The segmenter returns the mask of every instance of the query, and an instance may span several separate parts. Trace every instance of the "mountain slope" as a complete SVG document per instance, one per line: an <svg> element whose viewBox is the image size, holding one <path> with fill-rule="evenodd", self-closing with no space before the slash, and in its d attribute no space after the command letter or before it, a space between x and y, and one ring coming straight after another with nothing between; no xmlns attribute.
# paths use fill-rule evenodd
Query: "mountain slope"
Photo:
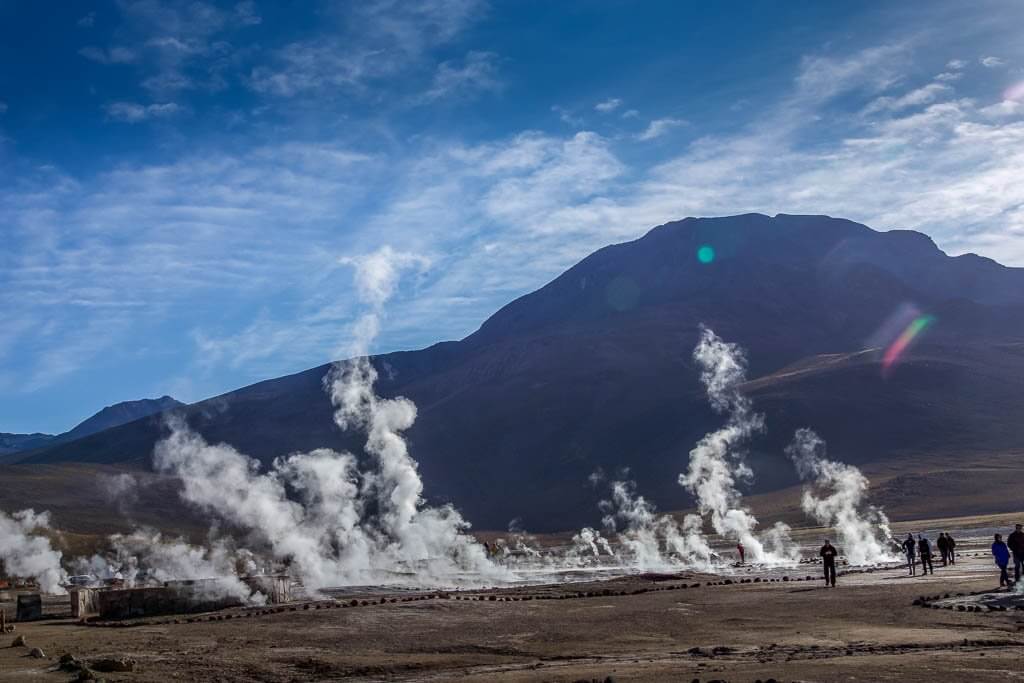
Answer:
<svg viewBox="0 0 1024 683"><path fill-rule="evenodd" d="M44 446L52 442L56 437L53 435L41 433L24 434L8 433L0 433L0 456L18 452L36 449Z"/></svg>
<svg viewBox="0 0 1024 683"><path fill-rule="evenodd" d="M145 399L121 402L104 408L92 416L58 437L62 441L70 441L134 421L140 418L160 413L175 408L184 406L186 404L166 395L156 399Z"/></svg>
<svg viewBox="0 0 1024 683"><path fill-rule="evenodd" d="M186 405L166 395L156 399L145 399L121 402L104 408L66 432L58 435L38 434L0 434L0 456L16 454L72 441L146 417ZM13 462L16 458L5 458L4 462Z"/></svg>
<svg viewBox="0 0 1024 683"><path fill-rule="evenodd" d="M684 508L691 502L675 481L696 439L722 422L706 404L690 356L701 322L749 350L752 381L745 388L768 419L768 432L753 443L750 457L757 475L752 491L767 491L794 484L795 475L781 451L796 427L811 425L823 433L834 455L858 463L905 463L908 468L922 458L997 452L1023 442L1024 407L1016 397L1024 375L1024 272L975 256L947 257L924 235L907 231L877 232L857 223L825 216L746 216L684 220L657 227L638 240L598 250L542 288L505 306L465 340L376 357L384 395L406 395L417 403L420 418L408 434L432 499L454 502L477 527L500 528L516 517L535 530L564 529L599 520L596 504L607 492L588 485L588 476L599 469L613 476L623 468L662 509ZM337 431L321 384L328 366L266 381L181 409L208 440L228 442L265 462L292 451L326 446L358 450L363 437ZM26 463L87 462L146 466L163 426L151 417L32 453ZM882 373L880 347L892 339L890 320L910 310L936 318L923 340L892 373ZM714 249L714 259L704 264L696 255L704 245Z"/></svg>

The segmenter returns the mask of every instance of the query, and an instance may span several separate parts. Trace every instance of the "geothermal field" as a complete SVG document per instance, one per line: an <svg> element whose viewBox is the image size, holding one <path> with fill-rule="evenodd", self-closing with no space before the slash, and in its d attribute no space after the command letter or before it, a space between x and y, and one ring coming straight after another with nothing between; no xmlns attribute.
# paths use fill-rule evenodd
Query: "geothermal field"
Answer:
<svg viewBox="0 0 1024 683"><path fill-rule="evenodd" d="M968 518L890 524L883 510L870 505L867 478L855 467L829 458L825 442L809 427L797 430L785 452L804 485L801 506L810 526L761 525L737 487L757 474L743 460L747 442L767 426L752 401L741 392L747 362L743 350L703 326L692 356L709 403L722 421L683 457L678 483L698 504L690 513L660 513L628 477L594 472L589 483L606 491L591 527L540 536L512 525L507 532L474 534L456 508L427 506L418 467L403 434L417 418L412 401L376 395L377 371L365 353L381 323L381 311L407 258L385 249L356 264L357 283L368 310L356 326L351 361L337 364L322 380L339 429L362 431L368 460L327 449L280 456L268 470L227 444L210 444L172 413L153 455L156 469L180 480L183 501L210 520L206 541L187 541L148 527L107 537L89 554L70 556L59 550L61 536L42 509L0 515L4 570L9 579L0 597L10 647L0 649L0 679L9 680L320 680L863 680L1001 679L1020 674L1024 647L1024 592L998 588L988 548L992 533L1007 529L1012 517ZM955 563L927 575L910 576L900 543L911 532L934 540L940 531L956 538ZM838 549L838 586L826 587L819 549L827 537Z"/></svg>

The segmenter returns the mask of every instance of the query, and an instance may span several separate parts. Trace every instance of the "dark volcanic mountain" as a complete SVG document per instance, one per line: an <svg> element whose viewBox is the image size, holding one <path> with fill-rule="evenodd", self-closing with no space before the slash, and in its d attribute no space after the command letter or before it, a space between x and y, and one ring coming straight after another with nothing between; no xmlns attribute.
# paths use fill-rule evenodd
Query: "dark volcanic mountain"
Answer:
<svg viewBox="0 0 1024 683"><path fill-rule="evenodd" d="M70 430L58 437L63 441L71 441L77 439L134 421L144 417L157 414L175 408L184 406L186 404L166 395L156 399L145 399L121 402L104 408L94 415L80 423Z"/></svg>
<svg viewBox="0 0 1024 683"><path fill-rule="evenodd" d="M108 406L80 423L70 430L59 435L52 435L39 433L31 434L0 434L0 455L4 455L37 449L56 444L68 442L168 410L186 405L166 395L156 399L145 399L123 402Z"/></svg>
<svg viewBox="0 0 1024 683"><path fill-rule="evenodd" d="M384 395L405 395L416 402L420 415L409 435L431 499L453 501L478 528L503 528L515 517L532 530L565 529L600 520L596 503L607 491L590 487L587 476L599 469L613 475L626 467L642 492L662 509L686 508L691 502L676 481L697 438L723 421L708 408L690 356L701 322L748 350L751 370L747 391L768 420L768 432L752 444L753 491L769 491L793 484L796 475L781 451L797 426L813 426L828 440L831 454L852 462L911 468L937 456L965 458L1021 448L1024 441L1024 272L974 255L948 257L923 234L907 231L877 232L857 223L824 216L753 215L686 220L659 226L638 240L600 249L542 288L505 306L465 340L376 357ZM190 423L209 440L227 442L265 462L288 452L325 446L358 449L363 439L337 431L321 384L327 365L289 376L270 380L184 408ZM84 462L147 465L162 428L159 419L147 418L32 453L28 463ZM881 370L882 349L899 329L882 332L893 315L911 308L936 319L902 364L886 375ZM701 246L713 247L715 258L704 264L696 255ZM909 490L909 497L928 496L928 490Z"/></svg>
<svg viewBox="0 0 1024 683"><path fill-rule="evenodd" d="M40 433L23 434L11 433L0 433L0 456L17 452L36 449L45 446L50 443L55 439L55 435Z"/></svg>

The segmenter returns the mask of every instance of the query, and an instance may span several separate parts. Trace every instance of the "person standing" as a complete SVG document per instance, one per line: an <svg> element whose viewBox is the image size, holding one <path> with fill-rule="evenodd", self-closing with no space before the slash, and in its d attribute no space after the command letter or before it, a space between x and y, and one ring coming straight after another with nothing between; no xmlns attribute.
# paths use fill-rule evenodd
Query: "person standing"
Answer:
<svg viewBox="0 0 1024 683"><path fill-rule="evenodd" d="M1019 582L1022 574L1022 566L1024 566L1024 527L1020 524L1015 524L1015 530L1007 537L1007 545L1012 554L1014 566L1014 583Z"/></svg>
<svg viewBox="0 0 1024 683"><path fill-rule="evenodd" d="M745 562L745 549L742 543L738 542L736 547L739 555L739 562L742 566Z"/></svg>
<svg viewBox="0 0 1024 683"><path fill-rule="evenodd" d="M821 548L819 554L823 562L824 575L826 587L836 587L836 559L838 552L836 548L831 544L829 539L826 539L824 544Z"/></svg>
<svg viewBox="0 0 1024 683"><path fill-rule="evenodd" d="M921 560L922 567L924 576L930 572L934 576L934 570L932 562L932 552L929 540L918 534L918 548Z"/></svg>
<svg viewBox="0 0 1024 683"><path fill-rule="evenodd" d="M949 549L948 548L948 542L944 532L940 532L939 536L936 542L936 544L939 550L943 567L947 566L948 562Z"/></svg>
<svg viewBox="0 0 1024 683"><path fill-rule="evenodd" d="M956 545L955 541L951 535L947 533L946 536L949 558L950 565L955 565L955 549Z"/></svg>
<svg viewBox="0 0 1024 683"><path fill-rule="evenodd" d="M1008 547L1002 540L1001 534L997 534L991 548L991 552L994 557L996 565L1000 568L1000 587L1005 586L1009 586L1009 578L1007 568L1010 557L1010 552Z"/></svg>
<svg viewBox="0 0 1024 683"><path fill-rule="evenodd" d="M916 575L916 543L913 537L913 535L908 533L907 540L902 544L903 551L906 555L908 564L909 575L914 576Z"/></svg>

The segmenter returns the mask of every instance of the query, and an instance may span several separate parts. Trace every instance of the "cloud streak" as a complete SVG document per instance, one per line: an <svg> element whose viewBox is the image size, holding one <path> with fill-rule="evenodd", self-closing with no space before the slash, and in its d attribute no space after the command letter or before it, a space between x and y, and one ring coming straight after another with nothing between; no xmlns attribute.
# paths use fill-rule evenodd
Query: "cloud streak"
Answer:
<svg viewBox="0 0 1024 683"><path fill-rule="evenodd" d="M572 131L529 130L470 142L453 133L399 140L393 135L372 147L333 131L313 140L274 132L244 149L174 149L163 162L117 164L94 176L78 176L58 168L0 160L12 183L0 189L0 218L7 247L0 255L0 300L7 324L0 346L0 382L6 390L37 391L69 377L106 351L134 352L128 342L140 329L167 331L168 346L191 348L197 378L231 368L230 382L252 380L326 362L337 352L337 329L356 315L337 253L370 253L384 235L431 259L432 267L393 300L394 320L374 350L417 346L466 334L506 301L537 287L594 249L682 216L757 212L831 213L883 228L908 227L928 231L949 252L977 251L1024 266L1024 189L1018 179L1024 163L1024 115L1015 96L960 92L960 81L917 80L907 70L914 47L900 44L870 47L850 54L805 56L785 93L737 126L712 132L692 123L683 142L660 132L646 142L612 127L621 117L597 117L611 127L588 129L574 118ZM467 2L405 10L393 28L372 30L364 42L322 47L335 56L359 55L358 48L405 35L411 40L378 72L351 74L354 88L379 74L426 68L427 83L440 72L419 58L469 27L484 6ZM266 86L288 97L331 86L319 77L346 78L347 71L319 63L318 42L295 46L296 69L272 61ZM168 40L145 48L185 56L227 20L197 11L190 19L168 14ZM172 99L148 105L126 100L111 119L139 122L170 118ZM463 52L449 62L449 79L437 95L457 94L466 68L495 62L493 57ZM231 316L209 310L205 301L230 301ZM356 23L381 16L377 5L361 9ZM163 74L193 62L183 57L167 60ZM82 340L82 330L96 330L95 341ZM953 60L950 74L970 67ZM205 385L209 394L234 387ZM854 104L837 112L836 100Z"/></svg>

